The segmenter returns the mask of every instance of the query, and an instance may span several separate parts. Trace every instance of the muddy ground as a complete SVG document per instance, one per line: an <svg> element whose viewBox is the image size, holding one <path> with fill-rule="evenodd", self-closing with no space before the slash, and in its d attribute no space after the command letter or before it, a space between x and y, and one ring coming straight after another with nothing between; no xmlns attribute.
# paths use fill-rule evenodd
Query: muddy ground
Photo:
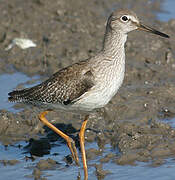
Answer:
<svg viewBox="0 0 175 180"><path fill-rule="evenodd" d="M126 72L124 82L118 93L105 108L91 114L87 127L86 136L86 141L91 142L96 141L99 147L98 150L92 148L87 150L87 159L93 159L103 151L105 144L110 144L115 153L110 153L100 159L100 165L95 164L97 177L102 178L110 172L103 171L102 164L111 160L115 163L122 165L129 164L135 164L136 161L151 161L153 166L161 165L166 157L175 157L175 130L169 125L163 122L165 118L171 120L175 115L175 56L174 52L175 46L175 19L164 23L156 20L155 14L160 10L160 5L159 1L154 1L150 4L145 0L132 1L126 0L96 0L92 1L72 0L33 0L29 1L17 0L1 0L0 12L1 12L0 20L1 24L0 29L0 74L6 73L23 72L29 76L40 75L42 80L48 77L61 68L94 55L101 49L105 27L106 19L113 9L120 8L129 7L135 11L144 22L170 35L171 39L166 39L153 35L142 32L133 32L129 34L128 40L126 46ZM0 111L0 140L5 146L21 140L29 141L29 146L28 150L34 157L49 153L51 147L50 142L62 140L39 122L37 118L39 110L35 107L28 108L24 105L17 104L13 107L17 109L23 108L24 109L16 113L10 112L5 109ZM83 118L81 115L68 113L52 112L46 117L58 127L75 139L78 147L79 147L78 139L77 135ZM15 47L8 51L4 50L8 45L12 39L17 37L28 38L33 40L37 44L37 48L30 48L25 50ZM55 168L58 164L54 159L48 159L39 162L34 169L33 176L37 179L41 179L41 171L46 169ZM15 165L19 161L7 161L0 157L1 163L7 164L11 163ZM71 156L67 156L65 159L68 163L72 162ZM40 147L39 152L37 147Z"/></svg>

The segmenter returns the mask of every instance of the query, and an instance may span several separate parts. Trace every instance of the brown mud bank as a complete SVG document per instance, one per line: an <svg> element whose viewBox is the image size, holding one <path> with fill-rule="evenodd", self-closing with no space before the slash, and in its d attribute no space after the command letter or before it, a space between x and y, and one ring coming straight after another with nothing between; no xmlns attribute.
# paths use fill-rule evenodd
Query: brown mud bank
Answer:
<svg viewBox="0 0 175 180"><path fill-rule="evenodd" d="M46 78L61 68L93 55L101 49L105 27L105 21L113 9L120 7L131 7L143 21L161 31L169 34L171 38L167 40L153 35L139 32L134 32L129 34L128 41L126 45L126 72L124 82L118 93L106 107L91 115L86 132L86 141L91 142L96 141L98 145L98 149L91 148L87 150L87 159L94 159L102 153L106 144L110 144L111 148L118 149L119 153L112 151L98 161L102 164L111 160L119 165L130 164L134 165L136 161L152 161L152 165L155 166L162 164L165 157L175 157L175 131L169 124L162 122L166 119L170 120L175 117L175 39L174 35L175 29L175 19L168 22L161 22L156 20L155 13L160 10L160 4L154 1L148 4L146 0L136 1L92 1L66 1L61 0L57 1L53 0L49 1L43 0L23 1L17 0L11 1L7 0L3 0L0 7L1 14L0 19L1 23L0 30L0 73L13 73L17 71L22 72L30 76L37 75ZM62 141L53 133L50 139L50 130L43 128L37 117L39 110L34 107L26 108L26 105L15 105L15 108L22 108L22 111L15 113L7 111L5 108L0 111L0 140L4 145L12 144L17 141L35 139L35 147L42 136L46 138L42 143L42 151L46 147L49 153L50 146L50 142L58 140ZM53 112L48 115L49 120L75 139L79 148L78 138L77 135L83 118L75 114L67 113ZM8 51L4 50L8 45L12 39L18 37L31 39L37 44L37 48L30 48L25 50L15 47ZM48 169L59 165L52 158L44 161L38 162L34 171L34 176L39 179L41 175L39 170ZM97 176L102 178L110 172L103 171L101 165L95 165ZM65 161L71 163L71 158L67 157ZM29 151L31 151L33 144L30 140L31 147ZM144 12L140 7L144 6ZM1 161L4 163L2 156Z"/></svg>

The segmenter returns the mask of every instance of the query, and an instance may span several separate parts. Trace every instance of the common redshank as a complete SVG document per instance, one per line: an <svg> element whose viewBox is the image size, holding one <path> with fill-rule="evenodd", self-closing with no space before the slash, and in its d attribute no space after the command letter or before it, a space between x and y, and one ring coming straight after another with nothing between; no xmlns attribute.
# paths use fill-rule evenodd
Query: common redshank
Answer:
<svg viewBox="0 0 175 180"><path fill-rule="evenodd" d="M73 139L62 132L49 122L45 117L49 110L57 110L59 109L67 111L75 111L78 113L82 112L86 114L79 133L80 143L85 179L88 179L88 174L85 151L84 144L84 135L89 113L94 110L105 106L117 92L123 81L125 69L125 48L124 46L127 39L127 34L134 30L141 30L156 34L169 39L169 36L152 28L141 23L134 12L127 10L118 10L120 11L115 11L108 17L102 50L95 56L83 61L76 63L58 71L47 80L33 87L20 90L16 90L9 93L9 101L26 103L27 104L31 104L46 110L39 115L39 119L47 126L57 133L66 140L68 146L76 163L79 164L78 154Z"/></svg>

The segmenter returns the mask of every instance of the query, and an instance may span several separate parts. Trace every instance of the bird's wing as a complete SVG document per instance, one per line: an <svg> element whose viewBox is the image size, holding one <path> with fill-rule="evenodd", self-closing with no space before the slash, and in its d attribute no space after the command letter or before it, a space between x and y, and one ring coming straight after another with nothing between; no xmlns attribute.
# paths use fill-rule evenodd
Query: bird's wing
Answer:
<svg viewBox="0 0 175 180"><path fill-rule="evenodd" d="M70 104L71 103L76 102L77 97L78 98L94 86L94 79L93 74L91 70L88 66L87 61L82 61L59 71L54 74L47 80L38 85L31 88L27 88L22 90L17 90L9 93L9 101L24 102L29 103L33 103L37 102L42 103L60 103L66 105Z"/></svg>

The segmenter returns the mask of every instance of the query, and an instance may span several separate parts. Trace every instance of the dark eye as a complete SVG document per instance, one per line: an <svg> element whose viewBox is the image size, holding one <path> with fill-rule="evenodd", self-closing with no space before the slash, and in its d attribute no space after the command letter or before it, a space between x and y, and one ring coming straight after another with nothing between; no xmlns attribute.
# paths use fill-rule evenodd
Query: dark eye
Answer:
<svg viewBox="0 0 175 180"><path fill-rule="evenodd" d="M128 17L124 15L124 16L121 17L121 20L124 22L126 22L130 19Z"/></svg>

